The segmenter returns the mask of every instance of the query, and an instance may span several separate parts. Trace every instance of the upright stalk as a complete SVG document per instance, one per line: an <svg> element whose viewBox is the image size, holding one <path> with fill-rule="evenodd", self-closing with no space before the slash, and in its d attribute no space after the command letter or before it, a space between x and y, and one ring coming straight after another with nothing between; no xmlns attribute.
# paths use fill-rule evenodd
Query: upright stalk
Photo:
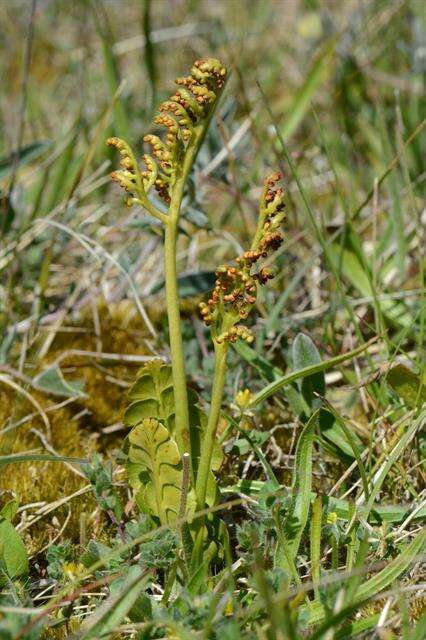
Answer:
<svg viewBox="0 0 426 640"><path fill-rule="evenodd" d="M191 452L188 401L186 381L185 362L184 358L179 301L177 264L177 251L178 225L185 184L199 148L201 132L195 131L193 142L188 149L181 171L178 175L172 190L168 216L165 222L165 233L164 246L165 252L164 261L167 315L168 317L172 372L174 390L176 439L181 455Z"/></svg>
<svg viewBox="0 0 426 640"><path fill-rule="evenodd" d="M189 419L186 380L179 306L179 298L177 278L176 253L177 225L170 219L165 228L165 262L166 301L169 330L169 336L174 393L175 411L176 440L181 453L190 452Z"/></svg>
<svg viewBox="0 0 426 640"><path fill-rule="evenodd" d="M197 511L203 509L205 505L208 480L210 469L217 428L220 412L226 377L226 362L228 347L228 342L219 343L215 342L215 366L213 383L211 401L211 406L202 446L196 482Z"/></svg>

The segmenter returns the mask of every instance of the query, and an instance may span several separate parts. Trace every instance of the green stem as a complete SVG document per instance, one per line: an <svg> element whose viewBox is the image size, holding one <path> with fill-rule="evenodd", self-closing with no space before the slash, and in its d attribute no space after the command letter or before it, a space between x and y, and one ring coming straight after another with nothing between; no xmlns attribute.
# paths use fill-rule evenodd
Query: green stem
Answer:
<svg viewBox="0 0 426 640"><path fill-rule="evenodd" d="M175 408L175 420L176 438L180 454L191 452L188 401L179 303L179 296L177 276L176 249L180 211L186 182L202 142L212 114L212 108L209 118L199 126L194 128L192 140L187 149L182 166L173 184L168 216L164 221L165 225L165 266L166 300L172 368ZM194 481L194 461L191 453L191 474Z"/></svg>
<svg viewBox="0 0 426 640"><path fill-rule="evenodd" d="M226 360L228 347L228 343L225 342L221 343L215 343L215 367L210 411L202 445L196 483L197 510L203 509L205 505L209 472L210 472L211 462L220 412L224 388L226 376Z"/></svg>
<svg viewBox="0 0 426 640"><path fill-rule="evenodd" d="M187 392L181 326L177 277L176 256L177 224L170 220L165 227L165 275L166 301L169 330L169 335L174 393L176 438L181 455L190 451L189 418Z"/></svg>
<svg viewBox="0 0 426 640"><path fill-rule="evenodd" d="M192 145L188 148L181 171L177 177L172 190L168 216L165 221L165 281L167 314L168 320L175 408L175 418L176 438L180 454L191 453L188 402L181 324L178 287L176 249L178 233L178 225L185 184L199 147L199 135L195 135Z"/></svg>

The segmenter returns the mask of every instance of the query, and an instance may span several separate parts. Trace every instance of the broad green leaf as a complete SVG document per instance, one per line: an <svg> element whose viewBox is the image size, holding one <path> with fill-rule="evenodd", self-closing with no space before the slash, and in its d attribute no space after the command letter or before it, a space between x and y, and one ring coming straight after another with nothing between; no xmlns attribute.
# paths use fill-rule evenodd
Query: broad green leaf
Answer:
<svg viewBox="0 0 426 640"><path fill-rule="evenodd" d="M0 518L0 588L7 580L7 576L11 579L24 575L28 573L28 558L25 546L21 538L9 520L5 518Z"/></svg>
<svg viewBox="0 0 426 640"><path fill-rule="evenodd" d="M159 406L156 400L150 399L133 402L126 410L123 421L125 425L131 427L136 425L146 418L157 416L160 417Z"/></svg>
<svg viewBox="0 0 426 640"><path fill-rule="evenodd" d="M129 569L129 573L126 577L100 606L96 608L94 613L85 620L81 630L80 640L88 640L97 639L103 637L108 637L122 621L136 602L147 581L147 576L139 566L134 566Z"/></svg>
<svg viewBox="0 0 426 640"><path fill-rule="evenodd" d="M251 406L255 406L268 398L284 386L289 384L295 381L314 374L331 368L343 362L352 358L366 350L372 342L371 341L351 351L319 363L315 365L311 365L289 374L287 374L269 384L262 390L255 395L251 403Z"/></svg>
<svg viewBox="0 0 426 640"><path fill-rule="evenodd" d="M426 401L426 384L409 368L402 364L398 364L391 368L387 375L387 381L392 388L404 401L408 407L415 408L417 404L420 408Z"/></svg>
<svg viewBox="0 0 426 640"><path fill-rule="evenodd" d="M38 388L40 388L48 393L61 396L70 397L87 397L87 395L83 392L84 382L79 380L70 382L66 381L63 376L60 368L57 364L43 371L34 378L34 383L36 383Z"/></svg>
<svg viewBox="0 0 426 640"><path fill-rule="evenodd" d="M341 425L334 420L331 425L321 429L321 434L327 441L322 440L321 443L323 447L333 455L335 455L342 459L341 452L347 457L354 458L353 450L345 435ZM357 435L353 433L353 437L358 446L361 446L362 444Z"/></svg>
<svg viewBox="0 0 426 640"><path fill-rule="evenodd" d="M173 434L174 426L174 405L172 371L171 366L166 364L159 360L153 360L145 365L139 372L136 380L129 392L128 397L132 402L127 409L124 416L124 423L128 426L134 426L145 418L154 418L160 420Z"/></svg>
<svg viewBox="0 0 426 640"><path fill-rule="evenodd" d="M299 332L295 339L292 347L293 363L294 370L298 370L321 363L321 357L317 348L309 336ZM311 408L318 403L318 398L315 398L314 391L324 397L326 389L324 371L319 371L311 375L298 380L298 386L305 400Z"/></svg>

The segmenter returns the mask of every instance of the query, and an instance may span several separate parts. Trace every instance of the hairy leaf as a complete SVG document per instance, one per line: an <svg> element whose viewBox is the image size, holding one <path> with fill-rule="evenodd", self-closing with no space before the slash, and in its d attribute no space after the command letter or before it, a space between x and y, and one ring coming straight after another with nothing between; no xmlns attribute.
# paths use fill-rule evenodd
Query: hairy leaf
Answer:
<svg viewBox="0 0 426 640"><path fill-rule="evenodd" d="M294 562L299 548L303 532L307 523L310 508L312 484L312 450L315 426L318 418L318 410L309 419L300 435L296 451L295 467L293 476L292 499L284 525L284 539L283 543L286 546L284 558L288 557L290 564Z"/></svg>

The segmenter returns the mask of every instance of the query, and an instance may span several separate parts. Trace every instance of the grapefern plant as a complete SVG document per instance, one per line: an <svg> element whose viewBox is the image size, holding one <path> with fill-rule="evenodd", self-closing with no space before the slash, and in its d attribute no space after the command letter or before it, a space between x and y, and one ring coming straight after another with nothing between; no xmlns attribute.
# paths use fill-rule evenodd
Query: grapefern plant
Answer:
<svg viewBox="0 0 426 640"><path fill-rule="evenodd" d="M252 342L253 336L243 323L256 303L258 291L274 274L260 263L278 248L284 240L280 228L284 216L284 191L278 185L281 176L275 172L265 180L260 202L258 224L250 249L237 258L233 265L222 265L217 269L215 286L208 300L200 305L201 317L210 328L215 354L215 369L208 416L204 415L193 392L187 389L183 350L177 279L176 250L180 212L186 182L225 84L227 71L218 59L208 58L195 62L189 76L176 79L178 88L170 98L161 104L155 123L165 128L164 137L148 134L143 139L152 152L142 155L143 168L128 143L116 137L108 139L108 144L117 148L121 156L121 169L112 173L112 177L126 192L127 206L138 205L164 224L164 264L166 287L166 299L171 357L171 366L156 362L149 363L139 374L129 396L131 403L125 414L125 423L131 428L127 443L129 477L136 491L136 498L141 507L159 519L162 524L170 524L181 518L192 519L193 512L214 504L216 493L213 472L222 461L216 435L225 382L228 345L240 339ZM204 519L199 518L197 540L202 549ZM167 207L167 214L160 210L150 196L153 192Z"/></svg>

